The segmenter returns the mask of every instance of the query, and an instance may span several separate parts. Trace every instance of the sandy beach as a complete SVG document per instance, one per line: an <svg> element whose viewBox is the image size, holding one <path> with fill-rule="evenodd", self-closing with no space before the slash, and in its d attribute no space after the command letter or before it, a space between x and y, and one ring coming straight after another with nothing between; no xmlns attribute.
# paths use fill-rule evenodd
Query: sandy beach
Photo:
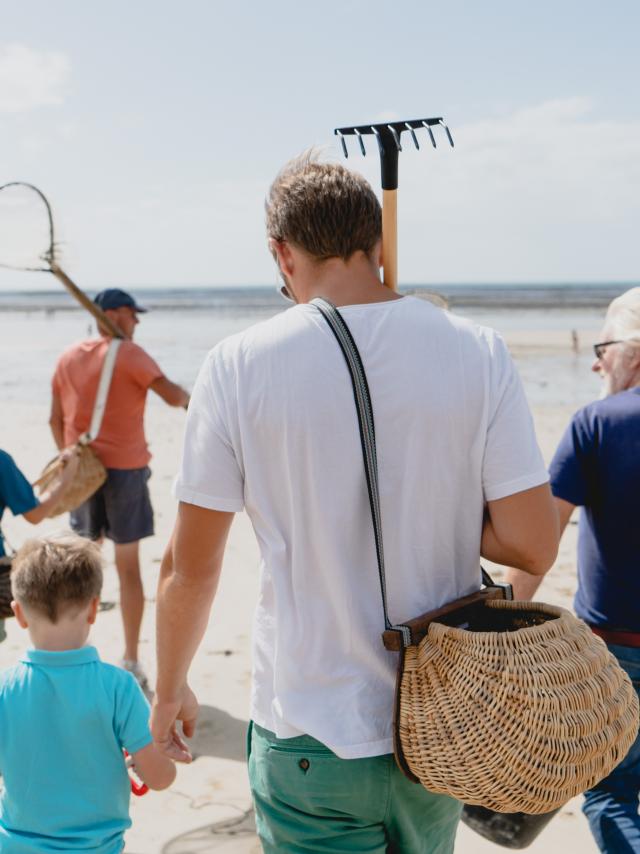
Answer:
<svg viewBox="0 0 640 854"><path fill-rule="evenodd" d="M250 690L250 628L258 581L258 553L248 518L242 513L234 522L219 591L204 642L192 668L191 683L201 703L199 729L192 743L196 759L192 766L179 768L177 780L170 790L132 799L133 826L128 834L126 851L132 854L188 854L214 850L224 852L259 852L260 846L252 830L251 807L245 764L245 742ZM156 516L156 536L143 542L142 551L147 603L142 635L142 659L153 682L154 595L158 566L173 523L175 504L170 492L182 436L185 412L168 409L155 399L150 399L147 414L147 432L153 453L151 489ZM535 331L506 334L507 340L518 361L533 408L540 445L548 462L572 412L578 407L573 400L559 403L551 395L547 404L533 386L541 381L528 360L541 355L570 357L568 333ZM55 450L47 429L48 399L20 394L11 401L10 417L3 418L1 445L9 451L32 480ZM531 847L530 852L596 851L577 798L566 806ZM121 655L121 627L117 604L117 581L109 545L104 547L108 568L103 596L106 608L99 616L92 638L104 659L115 664ZM540 590L539 598L570 608L575 585L575 524L569 524L558 559ZM28 638L13 621L7 622L8 640L0 646L0 669L14 663ZM467 854L502 850L460 825L455 851ZM7 513L3 526L9 542L17 545L37 530ZM60 519L42 522L37 534L59 529L64 522ZM590 341L591 329L580 333L580 341ZM585 350L580 363L588 368L588 356ZM597 383L593 383L594 398L598 391Z"/></svg>

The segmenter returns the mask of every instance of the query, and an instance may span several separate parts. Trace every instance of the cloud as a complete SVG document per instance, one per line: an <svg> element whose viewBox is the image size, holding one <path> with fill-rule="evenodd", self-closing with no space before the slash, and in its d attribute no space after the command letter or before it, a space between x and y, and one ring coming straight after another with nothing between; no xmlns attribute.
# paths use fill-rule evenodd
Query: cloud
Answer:
<svg viewBox="0 0 640 854"><path fill-rule="evenodd" d="M607 119L589 98L576 97L550 100L481 121L451 127L456 147L451 150L442 131L435 130L439 148L433 150L424 133L419 135L421 151L415 151L408 136L403 136L404 150L400 157L399 198L400 277L407 281L443 281L626 278L638 277L638 262L631 236L640 230L640 121ZM365 173L375 186L380 186L376 149L371 145L370 156L349 158L349 164Z"/></svg>
<svg viewBox="0 0 640 854"><path fill-rule="evenodd" d="M64 53L37 51L20 44L0 45L0 113L15 113L26 112L42 106L63 104L65 91L70 77L71 67L68 57Z"/></svg>

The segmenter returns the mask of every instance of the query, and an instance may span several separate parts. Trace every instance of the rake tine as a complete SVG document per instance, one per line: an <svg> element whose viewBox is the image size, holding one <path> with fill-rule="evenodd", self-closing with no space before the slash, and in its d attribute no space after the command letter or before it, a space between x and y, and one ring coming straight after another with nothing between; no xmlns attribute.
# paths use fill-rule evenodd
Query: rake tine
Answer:
<svg viewBox="0 0 640 854"><path fill-rule="evenodd" d="M339 137L341 142L344 155L347 160L348 158L348 151L345 139L344 140L344 135L338 130L336 132Z"/></svg>
<svg viewBox="0 0 640 854"><path fill-rule="evenodd" d="M425 127L429 134L432 145L435 149L437 146L436 141L433 133L429 124L425 121L423 121L422 124Z"/></svg>
<svg viewBox="0 0 640 854"><path fill-rule="evenodd" d="M366 151L362 135L358 129L354 127L354 131L357 137L363 156L366 156Z"/></svg>
<svg viewBox="0 0 640 854"><path fill-rule="evenodd" d="M419 144L417 137L413 128L409 122L406 122L405 125L408 130L409 130L413 140L415 146L418 151L420 147Z"/></svg>
<svg viewBox="0 0 640 854"><path fill-rule="evenodd" d="M447 135L451 147L454 147L454 142L452 138L452 136L447 125L446 125L442 119L440 119L439 123L444 129Z"/></svg>
<svg viewBox="0 0 640 854"><path fill-rule="evenodd" d="M371 128L376 137L377 142L379 147L380 155L384 157L384 148L380 134L379 130L377 129L375 125L372 125Z"/></svg>
<svg viewBox="0 0 640 854"><path fill-rule="evenodd" d="M402 147L400 142L400 138L395 128L391 125L386 125L390 131L392 135L398 151L400 152L402 151Z"/></svg>

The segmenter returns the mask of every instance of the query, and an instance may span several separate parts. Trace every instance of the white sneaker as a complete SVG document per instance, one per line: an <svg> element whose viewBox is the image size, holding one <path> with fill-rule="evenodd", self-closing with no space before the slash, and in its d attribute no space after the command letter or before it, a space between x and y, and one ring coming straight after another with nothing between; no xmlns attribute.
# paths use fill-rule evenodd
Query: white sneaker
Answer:
<svg viewBox="0 0 640 854"><path fill-rule="evenodd" d="M121 668L128 671L134 676L140 687L144 690L148 687L148 679L142 667L139 662L127 659L122 659L120 663Z"/></svg>

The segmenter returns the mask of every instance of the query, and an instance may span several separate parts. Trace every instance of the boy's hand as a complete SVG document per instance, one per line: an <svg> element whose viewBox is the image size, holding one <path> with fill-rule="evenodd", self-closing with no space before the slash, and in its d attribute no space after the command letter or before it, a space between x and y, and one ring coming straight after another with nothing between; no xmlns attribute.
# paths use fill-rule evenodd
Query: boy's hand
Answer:
<svg viewBox="0 0 640 854"><path fill-rule="evenodd" d="M198 712L198 703L194 692L186 685L183 691L182 698L176 701L164 701L155 696L152 705L150 723L151 732L157 749L176 762L188 763L192 761L192 756L188 746L177 730L177 721L182 721L182 729L184 736L188 738L192 737L195 731Z"/></svg>
<svg viewBox="0 0 640 854"><path fill-rule="evenodd" d="M176 767L169 757L161 753L154 743L150 743L127 759L127 765L135 771L137 777L150 789L160 790L168 788L173 782L176 776ZM143 786L141 791L136 794L143 794L147 790Z"/></svg>

